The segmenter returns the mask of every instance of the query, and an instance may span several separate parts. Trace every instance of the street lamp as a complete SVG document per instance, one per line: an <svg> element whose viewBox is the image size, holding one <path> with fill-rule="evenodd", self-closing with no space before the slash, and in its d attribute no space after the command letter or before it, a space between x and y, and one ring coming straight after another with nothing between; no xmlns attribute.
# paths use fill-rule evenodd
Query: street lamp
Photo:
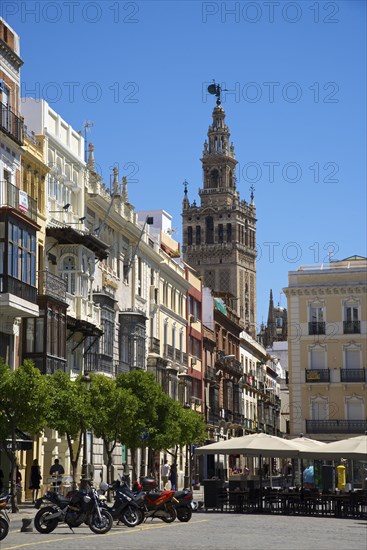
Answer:
<svg viewBox="0 0 367 550"><path fill-rule="evenodd" d="M87 429L85 428L83 436L84 441L83 444L83 454L82 467L81 478L80 489L88 489L88 483L89 479L88 474L88 464L87 441ZM86 390L89 391L91 383L91 377L87 374L84 373L81 378L81 382L83 382L86 386Z"/></svg>
<svg viewBox="0 0 367 550"><path fill-rule="evenodd" d="M187 443L186 446L185 467L184 480L184 488L190 489L190 479L189 462L190 458L189 457L189 446ZM191 408L190 404L185 402L184 409L190 410Z"/></svg>

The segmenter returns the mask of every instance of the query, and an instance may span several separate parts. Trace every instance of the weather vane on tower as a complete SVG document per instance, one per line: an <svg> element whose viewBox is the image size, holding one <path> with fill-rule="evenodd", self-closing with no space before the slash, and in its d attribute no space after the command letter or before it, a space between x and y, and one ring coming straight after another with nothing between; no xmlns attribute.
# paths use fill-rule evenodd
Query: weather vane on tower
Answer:
<svg viewBox="0 0 367 550"><path fill-rule="evenodd" d="M220 85L215 83L215 81L213 78L213 84L210 84L208 87L208 92L211 94L216 96L217 98L217 102L216 100L217 105L221 105L221 100L220 95L222 91L227 91L226 89L222 89Z"/></svg>

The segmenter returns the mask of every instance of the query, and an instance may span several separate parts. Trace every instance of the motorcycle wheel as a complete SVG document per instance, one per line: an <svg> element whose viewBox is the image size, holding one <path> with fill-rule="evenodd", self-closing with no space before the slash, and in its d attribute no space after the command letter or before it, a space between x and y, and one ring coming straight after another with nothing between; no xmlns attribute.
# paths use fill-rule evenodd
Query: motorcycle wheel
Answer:
<svg viewBox="0 0 367 550"><path fill-rule="evenodd" d="M186 507L182 507L182 508L177 509L177 519L182 522L189 522L192 516L192 511L190 508Z"/></svg>
<svg viewBox="0 0 367 550"><path fill-rule="evenodd" d="M170 523L174 522L177 517L177 513L175 508L172 506L173 507L168 507L167 506L166 511L169 515L168 517L161 517L162 520L166 523Z"/></svg>
<svg viewBox="0 0 367 550"><path fill-rule="evenodd" d="M142 521L143 517L142 513L138 508L134 508L129 506L122 512L120 518L126 526L131 528L137 526Z"/></svg>
<svg viewBox="0 0 367 550"><path fill-rule="evenodd" d="M100 509L100 512L102 520L100 520L97 512L95 512L90 516L88 524L91 531L97 534L104 534L108 532L112 527L113 523L113 519L111 515L108 511L104 509Z"/></svg>
<svg viewBox="0 0 367 550"><path fill-rule="evenodd" d="M9 523L4 518L0 518L0 541L4 539L7 535L9 530Z"/></svg>
<svg viewBox="0 0 367 550"><path fill-rule="evenodd" d="M52 532L56 528L58 524L58 520L55 518L47 521L47 516L55 513L56 510L52 507L44 507L39 510L36 515L34 519L34 525L36 529L39 533L46 534Z"/></svg>

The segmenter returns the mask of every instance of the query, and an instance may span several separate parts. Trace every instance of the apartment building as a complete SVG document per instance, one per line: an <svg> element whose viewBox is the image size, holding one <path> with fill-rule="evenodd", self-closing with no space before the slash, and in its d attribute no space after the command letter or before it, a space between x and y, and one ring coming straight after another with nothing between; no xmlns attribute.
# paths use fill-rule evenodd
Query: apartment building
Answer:
<svg viewBox="0 0 367 550"><path fill-rule="evenodd" d="M319 265L301 266L298 270L289 272L288 287L284 289L288 302L289 366L290 398L290 435L297 436L301 432L310 437L326 441L338 439L362 433L367 429L366 412L366 381L367 285L367 259L360 256L352 256L341 260Z"/></svg>

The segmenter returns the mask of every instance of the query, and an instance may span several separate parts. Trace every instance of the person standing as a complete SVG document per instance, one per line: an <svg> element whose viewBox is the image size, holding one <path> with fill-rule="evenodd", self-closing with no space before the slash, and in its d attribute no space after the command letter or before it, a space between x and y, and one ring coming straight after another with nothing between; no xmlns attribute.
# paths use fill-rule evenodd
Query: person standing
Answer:
<svg viewBox="0 0 367 550"><path fill-rule="evenodd" d="M177 476L177 465L174 463L172 463L170 469L170 476L171 488L172 490L176 490Z"/></svg>
<svg viewBox="0 0 367 550"><path fill-rule="evenodd" d="M167 458L162 465L161 469L162 483L162 489L165 489L168 480L169 472L169 466Z"/></svg>
<svg viewBox="0 0 367 550"><path fill-rule="evenodd" d="M40 491L40 482L42 478L39 464L38 463L38 459L34 459L33 463L31 467L30 478L30 484L29 489L33 490L32 491L32 499L33 503L37 500L38 494L39 489Z"/></svg>
<svg viewBox="0 0 367 550"><path fill-rule="evenodd" d="M63 466L59 463L59 459L55 459L53 464L50 469L50 475L55 477L57 481L53 482L54 490L56 490L56 487L61 485L61 477L65 472Z"/></svg>

